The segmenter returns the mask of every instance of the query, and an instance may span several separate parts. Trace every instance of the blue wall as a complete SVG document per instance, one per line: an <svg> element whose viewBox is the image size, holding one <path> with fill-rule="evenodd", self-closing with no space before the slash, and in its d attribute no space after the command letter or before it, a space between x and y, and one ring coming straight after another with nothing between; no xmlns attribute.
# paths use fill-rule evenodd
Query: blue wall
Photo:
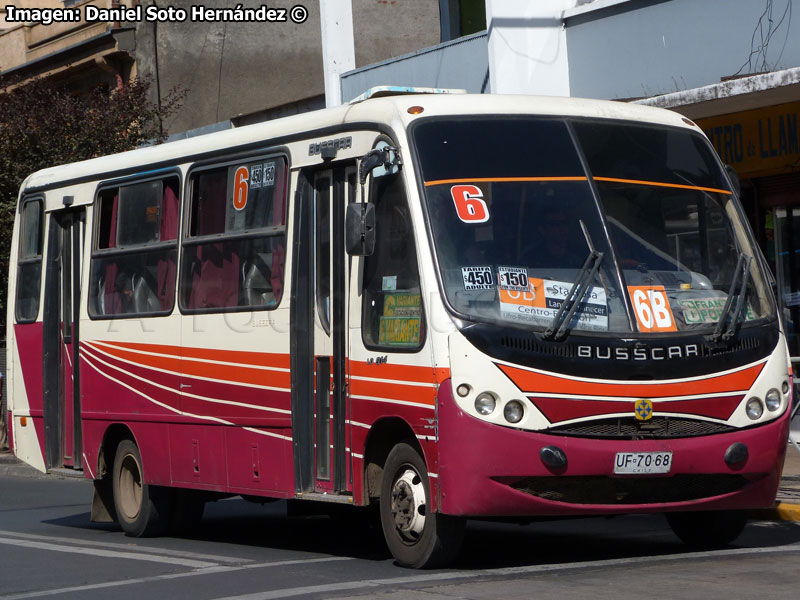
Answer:
<svg viewBox="0 0 800 600"><path fill-rule="evenodd" d="M635 0L567 19L567 40L571 96L608 99L635 98L674 92L716 83L723 77L739 74L763 72L761 44L769 29L767 15L763 17L761 29L756 29L759 19L767 6L772 5L773 34L766 48L768 70L772 71L800 66L800 14L787 13L782 23L778 25L790 0L684 0Z"/></svg>

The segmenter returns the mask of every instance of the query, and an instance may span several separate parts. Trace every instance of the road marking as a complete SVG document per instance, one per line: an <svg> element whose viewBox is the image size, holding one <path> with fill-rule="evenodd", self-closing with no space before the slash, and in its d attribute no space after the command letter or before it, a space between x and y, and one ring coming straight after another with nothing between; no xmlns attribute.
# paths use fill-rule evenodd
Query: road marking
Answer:
<svg viewBox="0 0 800 600"><path fill-rule="evenodd" d="M82 546L90 546L115 549L122 551L129 551L133 550L150 554L158 554L209 561L216 563L242 564L252 562L252 559L248 559L175 550L166 548L160 548L130 544L98 541L23 533L5 530L0 530L0 536L38 541L57 542Z"/></svg>
<svg viewBox="0 0 800 600"><path fill-rule="evenodd" d="M449 571L437 573L424 573L393 578L359 580L259 592L222 598L216 600L273 600L310 594L414 584L463 579L487 578L508 575L543 574L547 573L615 567L625 567L647 563L670 562L732 556L800 552L800 543L767 548L745 548L641 557L637 557L581 562L537 565L468 571ZM236 571L338 561L355 560L349 557L325 557L313 559L300 559L233 566L216 565L185 572L62 588L0 596L0 600L20 600L145 583L150 583L180 578L227 573ZM125 557L129 553L119 553Z"/></svg>
<svg viewBox="0 0 800 600"><path fill-rule="evenodd" d="M537 565L460 572L454 571L384 579L372 579L281 589L220 598L215 600L273 600L318 593L326 593L380 587L390 587L418 583L432 583L445 580L466 579L512 575L538 574L556 572L614 567L625 567L646 563L671 562L676 561L742 555L800 552L800 543L770 548L748 548L686 553L656 556L638 557L569 563Z"/></svg>
<svg viewBox="0 0 800 600"><path fill-rule="evenodd" d="M123 580L63 588L59 588L14 594L0 596L0 600L24 600L30 598L45 597L78 592L111 588L137 584L150 584L155 582L204 575L211 575L221 573L226 573L243 570L313 564L313 563L355 560L349 557L323 557L325 558L287 560L264 563L255 563L237 566L214 566L188 572L164 574L156 576L128 579Z"/></svg>
<svg viewBox="0 0 800 600"><path fill-rule="evenodd" d="M96 556L106 558L122 558L128 560L148 561L194 568L202 568L216 566L216 563L182 558L176 558L138 552L123 552L104 549L96 549L78 546L71 546L4 537L0 537L0 544L13 545L52 551Z"/></svg>

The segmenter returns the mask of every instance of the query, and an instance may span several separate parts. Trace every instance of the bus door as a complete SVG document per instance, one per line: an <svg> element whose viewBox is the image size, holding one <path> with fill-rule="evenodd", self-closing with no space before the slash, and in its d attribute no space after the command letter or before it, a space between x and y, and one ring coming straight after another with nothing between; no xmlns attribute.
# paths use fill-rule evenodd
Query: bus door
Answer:
<svg viewBox="0 0 800 600"><path fill-rule="evenodd" d="M778 207L774 212L775 269L779 293L779 300L784 316L788 320L787 335L791 354L794 359L800 356L800 249L800 207Z"/></svg>
<svg viewBox="0 0 800 600"><path fill-rule="evenodd" d="M346 334L346 318L349 260L344 250L344 215L346 203L354 197L356 167L343 167L305 174L305 185L297 204L294 276L296 301L293 305L292 344L293 412L296 488L301 493L340 493L351 489L347 451ZM308 374L303 383L303 370Z"/></svg>
<svg viewBox="0 0 800 600"><path fill-rule="evenodd" d="M85 208L74 210L64 210L52 214L48 244L44 315L44 413L47 468L81 468L82 440L81 436L78 355L80 288L82 268L82 251L85 232Z"/></svg>

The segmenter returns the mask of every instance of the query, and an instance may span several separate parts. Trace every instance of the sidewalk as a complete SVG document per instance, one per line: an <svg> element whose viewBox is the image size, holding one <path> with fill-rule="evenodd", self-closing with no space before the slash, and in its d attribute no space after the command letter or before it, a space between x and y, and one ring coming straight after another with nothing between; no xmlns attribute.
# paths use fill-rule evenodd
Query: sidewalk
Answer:
<svg viewBox="0 0 800 600"><path fill-rule="evenodd" d="M787 449L786 459L784 465L782 478L776 502L776 507L771 511L763 511L767 513L773 513L770 518L777 520L792 521L800 521L800 453L791 443Z"/></svg>
<svg viewBox="0 0 800 600"><path fill-rule="evenodd" d="M12 454L7 451L2 451L0 454L0 476L8 476L30 478L46 478L48 475L41 473L33 468L21 462Z"/></svg>

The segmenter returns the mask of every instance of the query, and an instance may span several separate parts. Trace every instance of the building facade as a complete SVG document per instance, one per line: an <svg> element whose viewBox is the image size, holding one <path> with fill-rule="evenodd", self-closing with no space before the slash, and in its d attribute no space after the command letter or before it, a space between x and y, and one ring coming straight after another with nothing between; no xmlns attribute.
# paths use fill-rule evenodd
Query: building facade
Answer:
<svg viewBox="0 0 800 600"><path fill-rule="evenodd" d="M230 15L217 11L238 6L222 0L175 0L163 6L173 13L147 13L150 3L113 0L12 0L0 6L0 75L15 75L22 81L36 76L52 77L78 91L99 86L111 89L137 76L150 79L154 101L177 85L188 91L186 99L167 127L168 133L225 128L324 107L324 91L319 0L300 3L308 10L302 22L294 22L287 14L295 2L268 3L270 7L287 10L284 21L239 20L237 14ZM440 5L432 0L352 0L352 13L356 67L437 44L441 38ZM244 9L261 7L264 3L253 0L241 3ZM76 15L80 18L61 20L54 10L71 11L65 17ZM20 9L44 9L51 12L25 14ZM138 8L139 12L118 13L113 10ZM20 20L20 16L33 16L33 20ZM192 12L203 6L205 13Z"/></svg>

